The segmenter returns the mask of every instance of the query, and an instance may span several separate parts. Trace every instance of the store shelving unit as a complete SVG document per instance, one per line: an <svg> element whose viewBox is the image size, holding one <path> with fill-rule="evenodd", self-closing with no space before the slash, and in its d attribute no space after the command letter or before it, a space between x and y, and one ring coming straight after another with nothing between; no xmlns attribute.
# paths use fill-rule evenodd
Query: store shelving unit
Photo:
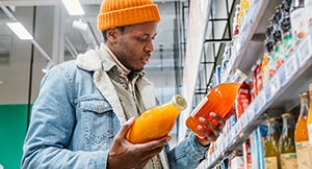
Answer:
<svg viewBox="0 0 312 169"><path fill-rule="evenodd" d="M270 80L248 107L244 113L227 135L223 134L218 138L223 141L219 141L212 154L208 156L205 162L199 167L203 169L211 168L232 152L234 150L239 149L243 142L247 140L251 132L257 128L266 118L273 116L277 116L284 112L293 110L297 106L299 105L299 92L308 91L308 86L312 81L312 30L296 47L294 51L291 55ZM235 49L237 55L233 57L227 70L226 79L230 79L230 73L238 69L249 75L252 67L263 53L264 48L263 44L263 40L257 39L258 35L264 33L265 27L268 23L268 18L274 11L275 6L280 3L280 0L266 1L258 1L249 9L247 19L241 29L241 39Z"/></svg>

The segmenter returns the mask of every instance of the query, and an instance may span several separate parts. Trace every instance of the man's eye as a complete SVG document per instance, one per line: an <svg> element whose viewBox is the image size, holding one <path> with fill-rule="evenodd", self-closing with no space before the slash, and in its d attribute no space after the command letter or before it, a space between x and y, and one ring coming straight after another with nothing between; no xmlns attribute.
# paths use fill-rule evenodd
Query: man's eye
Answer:
<svg viewBox="0 0 312 169"><path fill-rule="evenodd" d="M148 39L146 38L138 38L139 41L144 42Z"/></svg>

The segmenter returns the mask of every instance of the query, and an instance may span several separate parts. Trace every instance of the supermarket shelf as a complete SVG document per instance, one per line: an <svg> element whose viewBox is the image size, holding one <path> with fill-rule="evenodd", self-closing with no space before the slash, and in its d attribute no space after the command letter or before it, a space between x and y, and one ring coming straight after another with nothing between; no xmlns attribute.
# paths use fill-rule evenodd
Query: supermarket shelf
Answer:
<svg viewBox="0 0 312 169"><path fill-rule="evenodd" d="M263 56L264 51L263 48L264 45L263 38L255 38L258 37L265 37L256 35L264 35L265 28L269 23L268 18L275 12L275 8L280 2L280 0L264 0L262 1L257 1L252 5L248 11L248 14L245 19L240 30L240 34L236 37L234 37L235 41L235 46L233 50L233 55L229 61L229 65L227 69L225 75L225 80L229 80L230 74L234 72L238 69L248 75L251 73L251 68L260 57Z"/></svg>
<svg viewBox="0 0 312 169"><path fill-rule="evenodd" d="M308 91L309 84L312 83L312 31L310 31L306 38L297 46L294 52L280 68L268 83L248 107L242 116L227 135L221 135L219 139L223 140L215 150L213 154L209 156L207 160L200 168L210 168L213 166L229 153L237 148L248 138L250 133L257 128L257 126L269 116L275 116L284 112L289 111L299 105L299 95L301 92Z"/></svg>

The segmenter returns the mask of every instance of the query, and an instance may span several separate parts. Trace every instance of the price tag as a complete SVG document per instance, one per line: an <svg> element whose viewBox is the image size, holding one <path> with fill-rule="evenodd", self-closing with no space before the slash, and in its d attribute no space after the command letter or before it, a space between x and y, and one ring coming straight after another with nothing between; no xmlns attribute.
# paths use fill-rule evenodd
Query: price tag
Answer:
<svg viewBox="0 0 312 169"><path fill-rule="evenodd" d="M297 71L298 67L297 68L297 63L295 55L293 55L289 58L288 58L287 62L285 64L285 68L286 80L289 80L293 74Z"/></svg>
<svg viewBox="0 0 312 169"><path fill-rule="evenodd" d="M262 90L259 95L258 98L259 96L258 103L258 109L256 113L258 114L260 111L261 110L262 110L266 103L266 99L264 90Z"/></svg>
<svg viewBox="0 0 312 169"><path fill-rule="evenodd" d="M280 89L280 85L279 76L276 74L277 75L273 76L269 84L270 88L271 96L274 96L279 89Z"/></svg>
<svg viewBox="0 0 312 169"><path fill-rule="evenodd" d="M242 129L246 127L248 122L247 115L247 113L250 113L246 111L245 112L241 118L242 123L241 121L242 125L242 127L241 125ZM247 110L247 109L246 108L246 110Z"/></svg>
<svg viewBox="0 0 312 169"><path fill-rule="evenodd" d="M248 107L249 110L247 111L251 112L249 114L249 120L250 122L252 118L253 119L255 115L254 104L254 102L252 102Z"/></svg>
<svg viewBox="0 0 312 169"><path fill-rule="evenodd" d="M310 58L312 54L311 50L310 46L311 48L311 42L310 38L305 38L300 44L298 48L298 53L299 63L301 67L308 59L309 58Z"/></svg>
<svg viewBox="0 0 312 169"><path fill-rule="evenodd" d="M273 95L271 93L270 85L266 85L265 87L264 85L263 91L264 89L266 101L269 102L271 99Z"/></svg>

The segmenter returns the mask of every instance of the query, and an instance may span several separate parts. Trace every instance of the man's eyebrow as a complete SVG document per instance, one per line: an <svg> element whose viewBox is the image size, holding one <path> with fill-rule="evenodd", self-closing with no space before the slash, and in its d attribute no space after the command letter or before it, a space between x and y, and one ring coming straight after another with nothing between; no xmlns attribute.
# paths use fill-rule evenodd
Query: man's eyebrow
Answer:
<svg viewBox="0 0 312 169"><path fill-rule="evenodd" d="M152 35L151 34L142 32L143 35L150 36ZM153 35L152 36L155 36L158 34L156 33Z"/></svg>

